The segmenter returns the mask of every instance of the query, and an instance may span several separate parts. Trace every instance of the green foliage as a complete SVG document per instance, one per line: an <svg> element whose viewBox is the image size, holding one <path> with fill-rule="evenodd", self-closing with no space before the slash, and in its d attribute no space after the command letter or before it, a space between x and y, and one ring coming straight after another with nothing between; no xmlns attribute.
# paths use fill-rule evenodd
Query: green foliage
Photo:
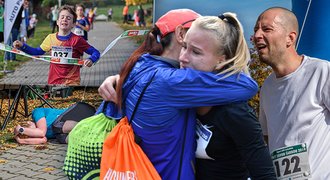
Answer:
<svg viewBox="0 0 330 180"><path fill-rule="evenodd" d="M36 28L35 35L33 38L28 39L27 43L31 46L34 47L38 47L46 37L47 35L51 33L51 27L49 26L49 22L40 22L42 23L38 23Z"/></svg>
<svg viewBox="0 0 330 180"><path fill-rule="evenodd" d="M123 0L62 0L61 2L62 6L64 4L76 5L75 4L81 3L88 7L95 7L93 6L102 7L112 5L125 5L125 1ZM42 2L41 5L43 7L51 7L57 4L58 4L58 0L39 0ZM153 0L146 0L150 2L151 4Z"/></svg>
<svg viewBox="0 0 330 180"><path fill-rule="evenodd" d="M41 4L42 7L51 7L55 5L58 5L58 0L43 0ZM82 3L82 1L80 0L62 0L61 3L62 5L66 4L73 5L80 3Z"/></svg>
<svg viewBox="0 0 330 180"><path fill-rule="evenodd" d="M107 5L119 5L124 4L123 0L108 0L104 2L107 2Z"/></svg>
<svg viewBox="0 0 330 180"><path fill-rule="evenodd" d="M154 2L151 0L125 0L126 4L129 5L138 5L150 3Z"/></svg>
<svg viewBox="0 0 330 180"><path fill-rule="evenodd" d="M50 0L43 0L41 4L42 7L50 7L56 5L54 4L58 4L58 1Z"/></svg>

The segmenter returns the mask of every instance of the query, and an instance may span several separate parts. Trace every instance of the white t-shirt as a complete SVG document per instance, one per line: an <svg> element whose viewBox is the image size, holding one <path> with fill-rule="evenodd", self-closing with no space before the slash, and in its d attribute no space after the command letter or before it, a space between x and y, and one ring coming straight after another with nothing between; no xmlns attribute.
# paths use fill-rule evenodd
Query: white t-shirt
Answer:
<svg viewBox="0 0 330 180"><path fill-rule="evenodd" d="M55 8L55 9L52 10L52 21L57 21L59 13L59 10Z"/></svg>
<svg viewBox="0 0 330 180"><path fill-rule="evenodd" d="M260 100L260 111L259 118L264 134L268 135L270 152L282 147L292 146L302 143L306 143L308 148L308 156L312 179L319 180L330 179L330 168L329 164L330 160L330 62L306 56L304 56L303 62L296 71L284 77L276 78L273 72L265 81L261 89Z"/></svg>

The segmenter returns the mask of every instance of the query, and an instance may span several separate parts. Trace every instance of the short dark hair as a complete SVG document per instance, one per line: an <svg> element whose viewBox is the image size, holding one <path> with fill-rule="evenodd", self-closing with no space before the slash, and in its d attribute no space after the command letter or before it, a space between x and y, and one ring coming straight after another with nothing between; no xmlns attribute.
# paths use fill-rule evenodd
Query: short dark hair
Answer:
<svg viewBox="0 0 330 180"><path fill-rule="evenodd" d="M59 11L59 15L61 12L61 11L66 10L71 14L73 15L73 23L75 23L77 19L77 15L74 10L72 6L67 5L63 5L63 7L62 5Z"/></svg>
<svg viewBox="0 0 330 180"><path fill-rule="evenodd" d="M75 7L77 10L77 7L82 7L83 10L85 10L85 6L82 4L76 4L76 7Z"/></svg>

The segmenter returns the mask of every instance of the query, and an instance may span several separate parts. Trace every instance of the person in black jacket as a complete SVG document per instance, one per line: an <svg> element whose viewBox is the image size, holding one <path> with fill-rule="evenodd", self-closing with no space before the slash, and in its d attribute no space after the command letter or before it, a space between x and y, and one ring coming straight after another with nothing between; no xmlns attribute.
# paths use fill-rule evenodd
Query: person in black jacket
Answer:
<svg viewBox="0 0 330 180"><path fill-rule="evenodd" d="M235 102L230 104L214 106L215 107L201 107L197 109L198 117L196 130L198 137L197 141L196 160L196 179L228 180L265 179L269 180L276 179L274 168L268 148L264 141L261 127L251 107L248 106L247 102ZM213 16L206 16L197 18L192 24L183 41L183 46L179 58L181 67L186 68L193 68L205 71L210 71L227 75L236 72L244 72L248 73L247 62L250 57L247 45L243 35L243 30L241 25L234 13L225 13L219 17ZM207 49L213 47L216 56L210 56ZM211 36L211 40L206 38ZM236 42L231 40L236 38ZM222 78L217 81L222 81Z"/></svg>
<svg viewBox="0 0 330 180"><path fill-rule="evenodd" d="M206 114L198 116L197 130L198 138L198 148L196 152L196 179L220 179L241 180L250 177L253 179L276 179L275 176L273 167L268 150L264 142L261 127L253 110L248 104L247 102L238 102L240 103L235 103L212 107Z"/></svg>

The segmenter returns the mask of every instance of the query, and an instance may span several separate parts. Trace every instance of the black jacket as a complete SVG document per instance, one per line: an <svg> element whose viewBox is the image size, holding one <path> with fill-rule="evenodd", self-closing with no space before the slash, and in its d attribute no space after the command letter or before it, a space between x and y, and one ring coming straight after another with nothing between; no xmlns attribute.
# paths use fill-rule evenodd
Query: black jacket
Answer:
<svg viewBox="0 0 330 180"><path fill-rule="evenodd" d="M197 179L216 179L245 180L249 177L252 179L268 179L266 180L276 179L276 177L269 151L263 139L262 131L259 123L251 107L245 102L241 103L235 103L213 107L205 116L199 116L199 119L203 125L207 125L213 134L206 148L206 154L216 160L202 159L196 159L196 171Z"/></svg>

